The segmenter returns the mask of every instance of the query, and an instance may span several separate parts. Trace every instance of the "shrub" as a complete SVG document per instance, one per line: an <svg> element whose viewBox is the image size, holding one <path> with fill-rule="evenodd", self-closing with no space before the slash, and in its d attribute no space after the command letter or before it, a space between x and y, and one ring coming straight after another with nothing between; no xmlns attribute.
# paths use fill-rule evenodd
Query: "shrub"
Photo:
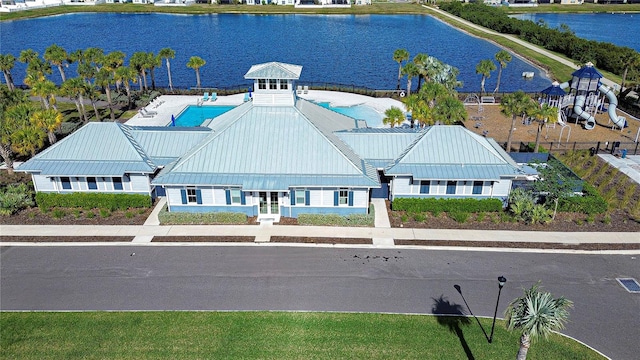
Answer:
<svg viewBox="0 0 640 360"><path fill-rule="evenodd" d="M472 213L484 211L485 212L493 212L502 210L502 201L498 199L480 199L460 198L448 199L426 198L398 198L393 201L393 210L404 210L408 212L430 212L436 216L436 213L445 212L462 211Z"/></svg>
<svg viewBox="0 0 640 360"><path fill-rule="evenodd" d="M93 211L89 211L85 214L86 218L91 219L95 217L95 213Z"/></svg>
<svg viewBox="0 0 640 360"><path fill-rule="evenodd" d="M418 222L424 222L426 220L426 216L422 213L418 213L413 216L414 220Z"/></svg>
<svg viewBox="0 0 640 360"><path fill-rule="evenodd" d="M408 218L408 216L404 214L402 216L401 214L401 219L400 219L402 223L403 223L407 222Z"/></svg>
<svg viewBox="0 0 640 360"><path fill-rule="evenodd" d="M111 214L111 212L107 209L100 209L99 211L100 215L102 218L106 218L110 216Z"/></svg>
<svg viewBox="0 0 640 360"><path fill-rule="evenodd" d="M0 191L0 215L7 216L13 214L22 209L33 206L33 193L25 183L21 183L14 185L9 185L4 189Z"/></svg>
<svg viewBox="0 0 640 360"><path fill-rule="evenodd" d="M589 184L585 183L583 189L583 196L578 196L564 197L559 199L558 207L558 211L565 212L578 212L586 214L600 214L606 212L608 207L607 203L594 187Z"/></svg>
<svg viewBox="0 0 640 360"><path fill-rule="evenodd" d="M247 215L242 213L224 212L190 213L186 212L168 212L166 205L158 215L159 220L162 225L185 225L208 224L247 224Z"/></svg>
<svg viewBox="0 0 640 360"><path fill-rule="evenodd" d="M60 219L64 217L66 214L66 212L64 210L60 209L54 209L51 216L56 219Z"/></svg>
<svg viewBox="0 0 640 360"><path fill-rule="evenodd" d="M132 212L128 211L125 213L125 217L128 219L132 219L134 216L134 214Z"/></svg>
<svg viewBox="0 0 640 360"><path fill-rule="evenodd" d="M300 214L298 217L298 223L302 225L331 226L374 226L375 220L375 216L371 214L350 214L345 216L336 214Z"/></svg>
<svg viewBox="0 0 640 360"><path fill-rule="evenodd" d="M74 217L75 219L76 217L76 219L80 217L81 213L79 209L74 209L72 213Z"/></svg>
<svg viewBox="0 0 640 360"><path fill-rule="evenodd" d="M484 212L480 212L477 214L476 221L481 222L483 222L485 218L486 214Z"/></svg>
<svg viewBox="0 0 640 360"><path fill-rule="evenodd" d="M450 212L449 215L452 219L459 223L464 223L468 220L469 216L469 214L468 212L456 211L452 211L454 212Z"/></svg>
<svg viewBox="0 0 640 360"><path fill-rule="evenodd" d="M149 195L135 194L96 193L83 193L83 192L64 194L54 193L45 193L41 192L36 194L36 202L39 208L44 209L49 209L55 207L78 208L90 209L94 208L107 209L112 211L117 210L125 210L129 208L149 208L151 205L151 198Z"/></svg>

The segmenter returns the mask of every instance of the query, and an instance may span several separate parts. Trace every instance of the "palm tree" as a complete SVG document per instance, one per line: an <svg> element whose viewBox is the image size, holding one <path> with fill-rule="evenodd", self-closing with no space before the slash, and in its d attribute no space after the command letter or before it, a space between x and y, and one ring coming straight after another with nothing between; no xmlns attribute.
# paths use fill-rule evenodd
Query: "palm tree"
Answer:
<svg viewBox="0 0 640 360"><path fill-rule="evenodd" d="M3 117L6 125L12 128L3 130L7 138L2 139L3 145L8 143L13 152L23 155L29 155L34 156L36 151L44 146L45 132L36 127L32 120L32 117L36 110L30 103L21 103L7 109Z"/></svg>
<svg viewBox="0 0 640 360"><path fill-rule="evenodd" d="M437 102L433 116L435 120L444 125L450 125L467 120L468 114L464 105L460 100L455 97L451 96L447 96Z"/></svg>
<svg viewBox="0 0 640 360"><path fill-rule="evenodd" d="M512 59L512 57L510 53L504 50L499 50L495 55L495 59L499 64L500 66L498 70L498 74L496 87L493 93L497 93L499 89L501 79L501 75L502 71Z"/></svg>
<svg viewBox="0 0 640 360"><path fill-rule="evenodd" d="M58 110L49 109L35 112L32 117L33 122L40 128L44 129L47 133L48 139L50 144L54 144L57 140L56 136L55 131L59 129L63 121L63 116Z"/></svg>
<svg viewBox="0 0 640 360"><path fill-rule="evenodd" d="M402 69L402 73L407 76L407 95L411 95L412 79L413 78L417 76L419 76L419 70L417 66L412 62L408 62Z"/></svg>
<svg viewBox="0 0 640 360"><path fill-rule="evenodd" d="M405 116L403 110L397 107L393 106L384 111L385 116L382 121L384 125L388 125L392 128L401 124L405 120Z"/></svg>
<svg viewBox="0 0 640 360"><path fill-rule="evenodd" d="M105 69L111 72L111 75L114 79L115 77L116 70L124 65L124 60L126 55L120 51L114 51L105 55L102 64ZM119 86L116 82L116 89L119 90Z"/></svg>
<svg viewBox="0 0 640 360"><path fill-rule="evenodd" d="M561 297L554 299L550 292L540 292L540 283L533 285L529 290L524 290L524 294L510 303L505 312L505 319L507 323L507 327L509 331L517 330L522 332L520 339L520 346L517 356L517 360L525 360L531 343L541 337L545 339L553 332L564 328L564 324L568 321L568 310L573 304L571 301Z"/></svg>
<svg viewBox="0 0 640 360"><path fill-rule="evenodd" d="M88 119L84 105L84 95L86 91L85 83L82 78L78 77L74 78L68 79L61 85L60 89L61 95L68 97L74 100L77 110L84 123L88 122Z"/></svg>
<svg viewBox="0 0 640 360"><path fill-rule="evenodd" d="M501 111L504 115L513 117L508 137L506 149L507 153L511 151L511 144L513 135L513 131L515 128L517 115L521 115L524 116L527 109L533 100L521 90L516 91L518 92L508 94L503 97L500 105Z"/></svg>
<svg viewBox="0 0 640 360"><path fill-rule="evenodd" d="M0 54L0 68L4 75L5 81L10 91L11 90L15 90L15 87L12 76L11 71L15 65L16 59L12 54Z"/></svg>
<svg viewBox="0 0 640 360"><path fill-rule="evenodd" d="M66 75L63 66L68 66L68 60L69 56L65 49L55 44L51 44L45 51L43 56L45 60L54 65L58 68L63 82L66 80Z"/></svg>
<svg viewBox="0 0 640 360"><path fill-rule="evenodd" d="M413 62L416 66L418 69L418 89L422 88L421 87L423 77L427 81L427 69L429 61L429 57L427 54L423 53L419 53L413 58Z"/></svg>
<svg viewBox="0 0 640 360"><path fill-rule="evenodd" d="M83 55L84 61L89 64L91 64L94 68L96 73L99 71L105 57L104 50L100 48L91 47L84 50Z"/></svg>
<svg viewBox="0 0 640 360"><path fill-rule="evenodd" d="M199 69L206 64L205 60L197 56L192 56L189 60L186 66L195 70L197 83L196 87L199 88L201 87L200 76L200 74Z"/></svg>
<svg viewBox="0 0 640 360"><path fill-rule="evenodd" d="M164 48L159 51L159 56L161 59L165 59L167 68L168 78L169 87L172 92L173 90L171 71L170 60L175 58L175 51L170 48Z"/></svg>
<svg viewBox="0 0 640 360"><path fill-rule="evenodd" d="M485 92L485 87L484 87L486 79L490 77L490 73L495 70L496 70L496 66L494 62L490 59L484 59L479 62L476 67L476 74L480 74L482 75L481 84L481 94Z"/></svg>
<svg viewBox="0 0 640 360"><path fill-rule="evenodd" d="M34 59L38 58L39 54L32 49L26 49L21 51L18 60L23 63L29 63L33 61Z"/></svg>
<svg viewBox="0 0 640 360"><path fill-rule="evenodd" d="M0 107L2 111L0 113L0 154L7 167L8 173L13 174L14 149L13 142L14 138L13 136L14 132L29 124L29 116L34 111L33 107L26 97L17 93L24 94L21 90L14 90L9 92L8 96L4 98L8 101L0 102Z"/></svg>
<svg viewBox="0 0 640 360"><path fill-rule="evenodd" d="M626 84L626 80L628 73L629 69L638 69L640 66L640 56L637 52L630 48L622 57L623 61L622 64L624 67L623 75L622 77L620 91L623 92Z"/></svg>
<svg viewBox="0 0 640 360"><path fill-rule="evenodd" d="M43 77L39 79L35 83L29 84L31 87L31 94L40 97L44 109L48 109L51 107L56 108L55 101L55 95L58 91L58 89L54 83Z"/></svg>
<svg viewBox="0 0 640 360"><path fill-rule="evenodd" d="M112 121L115 121L115 115L113 109L113 103L111 93L111 86L115 81L112 72L105 68L101 68L96 77L96 85L103 87L107 98L108 106L110 113L110 117Z"/></svg>
<svg viewBox="0 0 640 360"><path fill-rule="evenodd" d="M419 108L426 105L417 94L412 94L402 99L402 100L408 112L411 112L411 116L410 123L412 129L419 112Z"/></svg>
<svg viewBox="0 0 640 360"><path fill-rule="evenodd" d="M539 149L540 139L540 135L542 131L542 126L549 122L556 122L558 118L559 108L553 107L546 103L534 108L533 115L536 118L538 125L534 150L537 153Z"/></svg>
<svg viewBox="0 0 640 360"><path fill-rule="evenodd" d="M139 77L139 81L140 91L146 90L148 89L147 84L146 76L147 62L147 53L143 52L135 52L131 57L129 61L130 67L134 69L138 73Z"/></svg>
<svg viewBox="0 0 640 360"><path fill-rule="evenodd" d="M400 83L402 76L402 71L403 67L402 62L408 60L410 56L409 52L405 49L398 49L394 51L393 58L394 61L398 62L399 67L398 69L397 90L400 90Z"/></svg>
<svg viewBox="0 0 640 360"><path fill-rule="evenodd" d="M130 81L135 83L137 80L137 76L136 71L130 67L124 66L123 67L119 67L116 71L115 77L114 78L117 83L122 83L124 86L127 94L128 102L128 108L131 109L131 94Z"/></svg>
<svg viewBox="0 0 640 360"><path fill-rule="evenodd" d="M155 68L161 66L161 60L159 56L154 56L153 52L149 52L148 54L147 52L146 63L148 69L149 69L150 76L151 78L152 88L154 91L156 87L155 84L155 77L154 72Z"/></svg>
<svg viewBox="0 0 640 360"><path fill-rule="evenodd" d="M43 131L35 126L28 126L16 130L12 135L12 147L15 152L22 155L30 155L31 157L35 156L37 151L44 146L45 134Z"/></svg>

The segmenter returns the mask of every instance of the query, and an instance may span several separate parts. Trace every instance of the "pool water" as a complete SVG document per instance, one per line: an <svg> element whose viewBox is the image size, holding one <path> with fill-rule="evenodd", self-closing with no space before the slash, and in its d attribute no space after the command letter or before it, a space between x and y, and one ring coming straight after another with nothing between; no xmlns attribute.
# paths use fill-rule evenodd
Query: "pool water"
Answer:
<svg viewBox="0 0 640 360"><path fill-rule="evenodd" d="M193 127L200 126L205 120L214 118L234 108L236 106L202 106L190 105L178 115L175 121L175 126L182 127Z"/></svg>
<svg viewBox="0 0 640 360"><path fill-rule="evenodd" d="M345 107L332 107L329 102L317 102L318 105L331 110L358 120L365 120L368 126L374 128L378 127L382 127L382 123L383 115L381 114L371 107L366 105L357 105Z"/></svg>

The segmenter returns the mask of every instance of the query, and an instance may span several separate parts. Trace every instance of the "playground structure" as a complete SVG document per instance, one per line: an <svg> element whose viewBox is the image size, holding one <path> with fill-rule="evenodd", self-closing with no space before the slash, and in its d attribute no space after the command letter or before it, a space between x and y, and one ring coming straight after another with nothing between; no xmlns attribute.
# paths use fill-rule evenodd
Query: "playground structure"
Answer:
<svg viewBox="0 0 640 360"><path fill-rule="evenodd" d="M580 120L584 120L584 129L591 130L595 128L596 124L595 114L600 110L604 111L605 107L605 96L608 101L608 106L607 111L609 118L609 124L613 123L612 128L616 127L622 129L627 126L625 117L618 117L616 113L616 108L618 103L614 91L600 82L603 76L590 62L579 69L572 73L573 78L569 81L561 84L554 82L552 86L542 91L545 96L541 101L559 109L558 124L564 129L566 125L567 119L575 118L576 123ZM568 89L568 94L564 89Z"/></svg>

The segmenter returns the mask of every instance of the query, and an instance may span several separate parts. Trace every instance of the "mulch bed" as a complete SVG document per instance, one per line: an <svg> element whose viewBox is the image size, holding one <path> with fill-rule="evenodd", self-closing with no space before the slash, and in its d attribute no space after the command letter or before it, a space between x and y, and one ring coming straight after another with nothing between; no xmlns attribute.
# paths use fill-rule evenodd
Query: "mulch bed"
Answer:
<svg viewBox="0 0 640 360"><path fill-rule="evenodd" d="M254 242L256 237L252 236L154 236L151 242L237 242Z"/></svg>
<svg viewBox="0 0 640 360"><path fill-rule="evenodd" d="M627 244L625 243L614 243L610 244L604 243L563 244L561 243L548 243L510 242L496 242L474 241L460 241L438 240L425 240L395 239L395 245L424 246L441 246L464 247L508 248L534 249L575 250L597 251L602 250L636 250L640 249L640 243Z"/></svg>
<svg viewBox="0 0 640 360"><path fill-rule="evenodd" d="M134 238L130 236L0 236L0 242L131 242Z"/></svg>
<svg viewBox="0 0 640 360"><path fill-rule="evenodd" d="M125 211L119 210L107 213L109 215L103 217L98 209L88 210L79 210L74 214L74 210L64 209L64 216L56 218L53 211L44 212L37 208L26 209L10 216L0 216L0 225L143 225L146 220L152 211L153 207L146 209L133 209L129 211ZM88 212L93 213L93 217L87 217Z"/></svg>
<svg viewBox="0 0 640 360"><path fill-rule="evenodd" d="M275 243L306 243L329 244L373 244L372 239L368 238L343 238L321 237L301 237L279 236L273 236L270 238L270 242Z"/></svg>

